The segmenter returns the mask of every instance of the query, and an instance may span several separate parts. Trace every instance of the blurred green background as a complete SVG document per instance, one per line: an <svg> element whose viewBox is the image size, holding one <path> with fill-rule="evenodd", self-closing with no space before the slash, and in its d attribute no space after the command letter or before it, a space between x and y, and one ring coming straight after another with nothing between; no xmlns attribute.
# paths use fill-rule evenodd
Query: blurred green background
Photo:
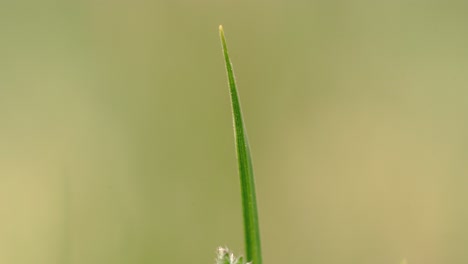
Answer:
<svg viewBox="0 0 468 264"><path fill-rule="evenodd" d="M218 24L224 25L238 81L256 172L265 263L394 264L406 257L410 264L467 263L468 179L468 1L374 1L368 0L344 1L310 0L306 1L142 0L0 0L0 264L213 263L216 246L226 245L241 254L243 241L240 200L227 84L218 35Z"/></svg>

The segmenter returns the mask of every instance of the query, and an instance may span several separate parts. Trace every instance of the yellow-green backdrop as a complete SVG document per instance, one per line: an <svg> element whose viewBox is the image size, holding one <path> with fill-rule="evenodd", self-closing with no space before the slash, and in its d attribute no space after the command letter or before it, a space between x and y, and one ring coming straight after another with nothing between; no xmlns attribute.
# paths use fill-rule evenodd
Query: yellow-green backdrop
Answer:
<svg viewBox="0 0 468 264"><path fill-rule="evenodd" d="M409 264L468 264L468 203L468 3L463 1L423 0L370 1L286 0L255 1L235 0L0 0L0 264L112 264L213 263L216 246L225 244L238 252L243 252L240 200L227 84L218 36L218 24L224 24L239 86L256 172L265 264L303 263L320 264L396 264L406 257Z"/></svg>

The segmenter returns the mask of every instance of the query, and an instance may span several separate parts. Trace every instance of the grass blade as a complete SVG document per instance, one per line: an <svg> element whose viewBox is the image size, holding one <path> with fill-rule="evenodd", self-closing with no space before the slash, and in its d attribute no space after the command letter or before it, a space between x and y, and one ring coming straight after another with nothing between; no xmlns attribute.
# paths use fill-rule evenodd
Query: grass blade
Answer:
<svg viewBox="0 0 468 264"><path fill-rule="evenodd" d="M255 264L262 264L260 236L256 197L253 169L248 142L243 120L239 98L232 66L229 56L225 37L223 27L220 25L219 30L227 73L231 99L235 139L239 173L241 186L241 190L243 214L245 242L246 261Z"/></svg>

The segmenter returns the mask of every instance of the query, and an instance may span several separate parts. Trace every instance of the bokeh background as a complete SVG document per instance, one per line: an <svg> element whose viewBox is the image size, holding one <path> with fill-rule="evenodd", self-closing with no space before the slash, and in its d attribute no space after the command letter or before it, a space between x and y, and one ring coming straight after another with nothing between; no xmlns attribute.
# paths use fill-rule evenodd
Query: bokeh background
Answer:
<svg viewBox="0 0 468 264"><path fill-rule="evenodd" d="M227 83L218 35L218 24L224 25L239 85L256 173L265 263L394 264L407 257L409 264L468 263L468 162L468 2L435 0L351 1L310 0L306 1L144 0L0 0L0 264L213 263L216 246L225 245L240 253L244 250L240 202Z"/></svg>

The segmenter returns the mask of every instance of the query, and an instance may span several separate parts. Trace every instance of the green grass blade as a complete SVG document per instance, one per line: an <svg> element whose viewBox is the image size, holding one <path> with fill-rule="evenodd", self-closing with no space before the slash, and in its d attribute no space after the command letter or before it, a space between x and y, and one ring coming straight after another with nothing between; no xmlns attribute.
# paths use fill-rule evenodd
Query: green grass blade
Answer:
<svg viewBox="0 0 468 264"><path fill-rule="evenodd" d="M232 66L229 56L224 32L221 25L219 28L220 35L226 67L230 92L235 136L239 174L240 178L243 214L244 226L246 261L255 264L262 264L259 224L257 208L255 187L253 170L248 141L247 140L246 130L244 126L239 98Z"/></svg>

